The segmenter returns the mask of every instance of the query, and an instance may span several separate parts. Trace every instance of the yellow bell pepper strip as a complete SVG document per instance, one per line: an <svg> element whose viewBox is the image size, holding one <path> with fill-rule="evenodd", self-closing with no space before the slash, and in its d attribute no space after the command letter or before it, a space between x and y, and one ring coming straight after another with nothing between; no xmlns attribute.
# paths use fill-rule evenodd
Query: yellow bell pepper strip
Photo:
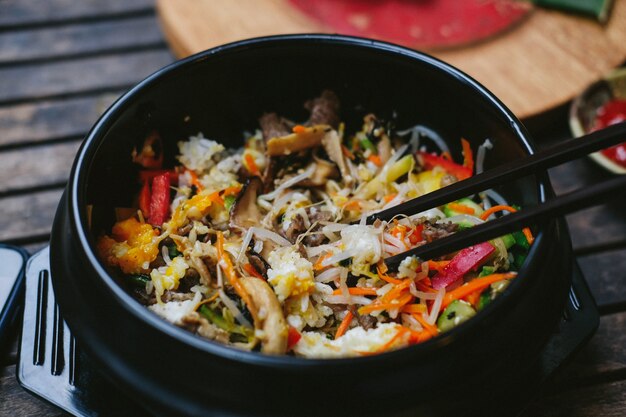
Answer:
<svg viewBox="0 0 626 417"><path fill-rule="evenodd" d="M463 278L467 273L480 267L491 255L495 251L495 247L488 242L483 243L466 248L458 252L446 266L432 278L432 285L434 289L446 288L453 283Z"/></svg>

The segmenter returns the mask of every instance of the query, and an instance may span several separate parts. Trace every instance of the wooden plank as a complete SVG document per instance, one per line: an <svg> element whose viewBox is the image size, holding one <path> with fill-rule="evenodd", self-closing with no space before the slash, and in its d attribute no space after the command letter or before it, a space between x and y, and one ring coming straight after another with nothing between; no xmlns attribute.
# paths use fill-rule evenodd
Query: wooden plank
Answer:
<svg viewBox="0 0 626 417"><path fill-rule="evenodd" d="M583 347L568 365L558 373L555 382L555 389L562 390L569 386L575 386L588 385L599 380L607 380L612 375L626 372L626 351L624 347L626 343L626 312L619 313L602 316L598 330L587 345Z"/></svg>
<svg viewBox="0 0 626 417"><path fill-rule="evenodd" d="M15 366L13 365L3 369L0 378L0 415L4 416L55 417L68 416L70 415L49 404L33 396L19 386L15 376Z"/></svg>
<svg viewBox="0 0 626 417"><path fill-rule="evenodd" d="M624 215L626 208L626 198L621 201L615 200L609 203L566 216L572 236L572 241L574 248L587 247L604 243L608 241L624 240L626 236L626 223ZM586 158L568 163L550 170L550 177L557 195L572 191L579 188L586 187L610 177L608 173Z"/></svg>
<svg viewBox="0 0 626 417"><path fill-rule="evenodd" d="M0 3L0 27L5 26L14 27L20 25L29 25L63 21L68 20L96 18L105 18L125 14L149 11L153 10L154 0L118 0L96 1L54 0L5 0Z"/></svg>
<svg viewBox="0 0 626 417"><path fill-rule="evenodd" d="M43 187L62 184L66 183L74 159L81 142L72 140L71 142L26 148L10 151L0 152L0 195L22 189L34 187Z"/></svg>
<svg viewBox="0 0 626 417"><path fill-rule="evenodd" d="M121 95L123 91L99 94L82 98L74 98L39 102L12 106L0 108L0 124L2 131L0 138L0 146L19 144L25 142L38 142L63 138L84 136L102 113Z"/></svg>
<svg viewBox="0 0 626 417"><path fill-rule="evenodd" d="M626 267L626 249L615 250L578 258L583 274L586 278L598 305L604 307L616 304L622 304L626 305Z"/></svg>
<svg viewBox="0 0 626 417"><path fill-rule="evenodd" d="M163 46L163 38L154 15L130 19L118 20L23 31L12 31L0 34L0 64L10 64L14 65L16 61L38 60L80 55L121 49L153 47L157 45Z"/></svg>
<svg viewBox="0 0 626 417"><path fill-rule="evenodd" d="M2 102L6 103L24 100L40 99L52 96L64 96L92 91L120 89L128 88L158 69L172 62L173 58L167 49L129 54L120 54L109 56L73 60L35 65L27 65L0 69L0 91L2 91Z"/></svg>
<svg viewBox="0 0 626 417"><path fill-rule="evenodd" d="M4 198L0 199L0 206L3 214L0 218L0 241L12 240L22 240L34 237L45 235L50 232L55 212L63 190L61 189L45 191L30 194Z"/></svg>
<svg viewBox="0 0 626 417"><path fill-rule="evenodd" d="M539 399L528 408L520 417L595 417L599 416L606 417L622 417L626 415L626 380L620 380L614 382L575 389L552 395L547 395Z"/></svg>

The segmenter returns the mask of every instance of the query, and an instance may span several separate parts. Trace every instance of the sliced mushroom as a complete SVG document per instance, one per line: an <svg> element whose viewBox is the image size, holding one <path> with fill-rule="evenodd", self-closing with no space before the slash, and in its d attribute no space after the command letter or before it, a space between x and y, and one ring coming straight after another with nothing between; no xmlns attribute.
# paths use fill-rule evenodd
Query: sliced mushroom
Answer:
<svg viewBox="0 0 626 417"><path fill-rule="evenodd" d="M383 134L380 141L377 145L378 157L379 155L382 165L383 165L388 161L391 156L392 147L391 146L391 142L389 138L386 134Z"/></svg>
<svg viewBox="0 0 626 417"><path fill-rule="evenodd" d="M322 144L331 161L337 165L343 178L348 184L352 184L352 177L348 168L341 146L341 142L337 131L331 130L325 134L322 140Z"/></svg>
<svg viewBox="0 0 626 417"><path fill-rule="evenodd" d="M332 178L336 178L339 174L336 165L322 159L316 159L314 163L316 166L312 176L308 179L301 181L300 185L307 187L316 186L321 186L325 185L328 180Z"/></svg>
<svg viewBox="0 0 626 417"><path fill-rule="evenodd" d="M258 177L253 177L248 179L242 191L233 205L230 212L230 223L231 227L237 226L239 227L248 228L256 225L262 220L262 215L258 208L256 200L259 193L263 187L263 181Z"/></svg>
<svg viewBox="0 0 626 417"><path fill-rule="evenodd" d="M267 282L258 278L241 277L240 280L246 291L250 296L254 305L247 308L256 310L252 312L253 316L258 318L255 322L255 328L262 331L260 339L262 343L261 352L268 354L285 354L287 346L288 327L280 304L274 292Z"/></svg>
<svg viewBox="0 0 626 417"><path fill-rule="evenodd" d="M289 155L295 152L315 147L320 145L326 133L333 130L329 125L315 125L310 127L304 127L296 133L292 133L284 136L274 137L267 141L267 151L269 157Z"/></svg>
<svg viewBox="0 0 626 417"><path fill-rule="evenodd" d="M211 323L205 318L201 316L197 312L193 311L182 318L180 324L183 327L208 339L217 341L224 344L229 344L229 332L219 328Z"/></svg>
<svg viewBox="0 0 626 417"><path fill-rule="evenodd" d="M267 270L271 268L269 264L260 254L252 250L250 250L247 255L249 263L254 267L256 271L260 273L267 280Z"/></svg>

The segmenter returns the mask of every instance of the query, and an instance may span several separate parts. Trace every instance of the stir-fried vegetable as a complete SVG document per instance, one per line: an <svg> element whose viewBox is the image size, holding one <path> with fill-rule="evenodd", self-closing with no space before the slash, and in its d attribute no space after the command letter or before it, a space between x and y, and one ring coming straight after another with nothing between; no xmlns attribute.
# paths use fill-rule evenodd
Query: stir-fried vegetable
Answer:
<svg viewBox="0 0 626 417"><path fill-rule="evenodd" d="M407 144L391 123L366 114L361 130L349 133L339 121L339 99L330 91L307 103L312 116L299 124L271 112L260 117L260 130L245 139L243 149L231 150L199 134L179 144L178 167L164 168L159 134L153 131L131 157L139 167L137 193L131 217L114 224L110 233L100 235L97 248L104 263L121 272L123 281L136 298L162 317L203 337L243 349L272 354L291 354L306 357L354 356L379 353L427 341L470 319L503 292L522 264L533 240L529 228L434 259L405 258L395 273L387 270L383 259L517 209L492 190L480 195L480 199L464 198L420 214L367 225L359 221L369 215L474 175L474 154L469 141L461 138L462 155L452 156L447 147L433 150L418 142L446 145L433 130L420 126L407 130L414 136ZM480 147L475 168L482 170L488 146Z"/></svg>

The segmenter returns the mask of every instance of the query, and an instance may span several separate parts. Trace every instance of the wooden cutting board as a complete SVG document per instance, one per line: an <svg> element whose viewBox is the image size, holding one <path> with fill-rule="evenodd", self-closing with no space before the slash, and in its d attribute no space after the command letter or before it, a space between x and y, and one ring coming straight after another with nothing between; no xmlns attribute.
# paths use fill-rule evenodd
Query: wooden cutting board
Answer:
<svg viewBox="0 0 626 417"><path fill-rule="evenodd" d="M566 103L591 83L626 61L626 0L616 0L610 20L604 26L588 19L551 10L535 9L521 22L510 29L482 42L452 49L426 51L468 73L494 93L520 118L528 118ZM276 34L333 31L294 8L287 0L157 0L157 8L164 33L176 55L182 57L222 44L246 38Z"/></svg>

